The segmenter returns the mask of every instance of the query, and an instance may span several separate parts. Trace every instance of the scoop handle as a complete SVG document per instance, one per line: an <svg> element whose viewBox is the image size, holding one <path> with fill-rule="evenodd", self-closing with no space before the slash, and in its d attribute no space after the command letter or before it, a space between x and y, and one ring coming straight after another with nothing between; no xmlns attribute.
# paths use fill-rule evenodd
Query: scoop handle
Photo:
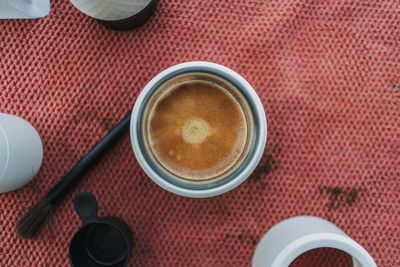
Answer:
<svg viewBox="0 0 400 267"><path fill-rule="evenodd" d="M94 195L88 192L84 192L77 195L74 200L74 206L75 210L84 224L87 224L92 223L98 221L97 212L97 201Z"/></svg>
<svg viewBox="0 0 400 267"><path fill-rule="evenodd" d="M131 113L128 113L113 129L90 150L69 172L65 174L63 178L48 192L45 198L49 202L54 205L59 203L71 190L77 183L81 181L85 173L98 162L99 159L103 157L106 152L123 134L129 130L130 120Z"/></svg>

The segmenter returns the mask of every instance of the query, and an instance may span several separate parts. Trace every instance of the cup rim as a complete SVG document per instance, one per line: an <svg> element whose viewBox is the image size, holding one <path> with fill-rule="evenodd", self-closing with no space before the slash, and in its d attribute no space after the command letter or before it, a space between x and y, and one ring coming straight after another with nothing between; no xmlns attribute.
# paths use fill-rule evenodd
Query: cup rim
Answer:
<svg viewBox="0 0 400 267"><path fill-rule="evenodd" d="M9 153L10 151L8 139L7 135L4 129L0 123L0 144L3 144L4 147L3 152L0 152L0 180L2 179L6 172L8 167L9 161Z"/></svg>
<svg viewBox="0 0 400 267"><path fill-rule="evenodd" d="M128 249L125 255L118 261L114 261L116 262L111 265L122 264L122 265L126 264L131 256L131 251L129 238L127 237L125 232L119 227L115 224L106 220L102 220L105 218L115 218L113 217L102 217L97 220L89 223L84 224L76 231L71 240L69 246L69 253L68 251L69 260L72 266L76 266L75 258L76 254L72 254L73 250L76 250L76 243L78 238L86 237L91 227L102 224L111 226L119 232L124 239L127 245L128 245ZM85 244L81 244L84 252L87 257L99 264L99 263L94 260L90 257ZM102 264L101 265L107 266L109 265Z"/></svg>
<svg viewBox="0 0 400 267"><path fill-rule="evenodd" d="M252 258L252 267L270 266L273 267L288 266L301 255L314 249L325 248L333 248L346 253L352 257L354 267L358 266L371 267L376 267L374 260L366 250L336 225L329 221L319 217L307 215L301 215L288 218L272 226L261 238L258 243ZM265 256L267 250L269 256Z"/></svg>
<svg viewBox="0 0 400 267"><path fill-rule="evenodd" d="M130 125L130 137L133 150L136 158L138 162L147 175L157 184L167 191L183 196L195 198L205 198L220 195L233 189L239 185L249 177L258 164L262 157L267 140L267 121L264 108L257 94L251 85L240 75L234 71L224 66L214 63L203 61L193 61L178 64L168 68L157 75L147 83L138 97L133 108ZM254 122L259 125L257 131L259 137L256 141L257 143L254 150L253 156L240 173L229 181L219 186L213 188L195 189L183 188L169 182L154 171L146 159L140 145L137 133L140 126L140 111L145 103L146 98L162 79L180 71L189 68L193 71L202 71L206 70L217 75L221 73L233 80L243 88L245 89L252 102L248 104L253 106L257 116L257 121Z"/></svg>

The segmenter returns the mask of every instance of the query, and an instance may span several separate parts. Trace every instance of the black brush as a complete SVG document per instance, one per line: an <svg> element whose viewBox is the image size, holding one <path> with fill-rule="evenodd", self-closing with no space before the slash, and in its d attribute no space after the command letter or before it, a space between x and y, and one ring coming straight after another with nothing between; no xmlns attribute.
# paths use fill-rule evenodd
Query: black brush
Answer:
<svg viewBox="0 0 400 267"><path fill-rule="evenodd" d="M40 232L48 220L54 209L66 196L77 183L82 180L83 176L105 153L112 143L118 139L123 133L129 129L130 118L131 114L129 113L99 142L67 173L63 177L47 194L44 198L26 212L17 223L16 228L17 233L21 238L28 239L36 237Z"/></svg>

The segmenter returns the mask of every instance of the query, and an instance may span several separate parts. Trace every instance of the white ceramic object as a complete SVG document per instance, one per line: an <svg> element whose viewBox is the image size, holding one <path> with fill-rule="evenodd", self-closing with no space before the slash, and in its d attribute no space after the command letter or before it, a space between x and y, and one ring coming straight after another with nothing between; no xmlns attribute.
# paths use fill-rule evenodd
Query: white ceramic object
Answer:
<svg viewBox="0 0 400 267"><path fill-rule="evenodd" d="M128 18L137 14L144 9L150 4L151 0L93 0L70 0L73 5L79 10L83 13L91 17L101 20L109 21L113 21L120 20Z"/></svg>
<svg viewBox="0 0 400 267"><path fill-rule="evenodd" d="M298 216L282 221L271 228L261 240L257 246L253 259L252 267L287 267L299 256L304 253L313 249L322 248L334 248L345 252L353 257L353 267L375 267L377 266L373 259L366 250L335 225L328 221L318 217L308 216Z"/></svg>
<svg viewBox="0 0 400 267"><path fill-rule="evenodd" d="M50 11L50 0L0 0L0 19L31 19L44 17L48 15Z"/></svg>
<svg viewBox="0 0 400 267"><path fill-rule="evenodd" d="M41 139L38 133L30 123L19 117L7 114L0 113L0 193L15 190L23 186L32 180L39 170L42 163L43 155L43 147Z"/></svg>
<svg viewBox="0 0 400 267"><path fill-rule="evenodd" d="M132 113L130 131L132 145L136 158L143 169L150 178L161 187L173 193L183 196L197 198L202 198L216 196L227 192L233 189L246 180L254 170L258 164L263 154L265 148L267 137L267 122L264 108L257 94L253 88L241 75L226 67L218 64L207 62L186 62L169 68L160 73L149 82L144 88L137 99ZM240 172L223 179L221 182L216 182L212 185L208 184L203 184L195 186L182 183L175 183L176 179L170 178L166 172L161 170L157 166L146 154L146 149L143 148L142 133L141 124L143 111L150 95L154 93L159 87L159 85L175 76L182 74L193 72L204 72L209 73L230 81L246 98L251 108L255 126L254 135L255 137L249 153L246 159L240 167Z"/></svg>

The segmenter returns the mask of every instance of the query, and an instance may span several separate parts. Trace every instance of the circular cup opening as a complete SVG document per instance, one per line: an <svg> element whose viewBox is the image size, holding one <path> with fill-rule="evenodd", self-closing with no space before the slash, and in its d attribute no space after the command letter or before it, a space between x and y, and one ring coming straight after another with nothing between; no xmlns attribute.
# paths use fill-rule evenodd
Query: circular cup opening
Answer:
<svg viewBox="0 0 400 267"><path fill-rule="evenodd" d="M69 250L69 256L72 266L77 267L120 266L124 266L128 260L129 252L129 244L127 239L123 233L118 228L111 224L104 222L98 222L86 225L76 233L71 242Z"/></svg>
<svg viewBox="0 0 400 267"><path fill-rule="evenodd" d="M194 185L210 185L223 180L228 177L237 170L249 154L254 137L254 117L249 103L240 90L227 80L217 75L205 72L190 72L177 75L172 77L156 88L149 98L145 105L141 127L142 140L145 144L144 149L148 156L157 167L161 169L178 183ZM179 168L186 168L181 166L172 171L169 167L167 162L173 162L171 158L175 159L180 154L178 149L177 155L171 154L161 160L157 154L158 151L154 151L150 141L152 135L149 129L151 115L155 108L154 107L165 95L169 96L180 87L189 85L179 92L190 90L190 84L193 88L206 85L207 90L220 91L225 93L213 97L220 97L224 94L223 101L230 99L232 106L236 106L239 112L243 118L242 125L244 129L238 138L231 142L232 147L228 155L221 157L211 165L205 169L200 170L192 169L188 169L185 171L179 171ZM184 137L185 127L180 121L188 121L188 113L192 112L193 106L196 106L190 101L191 105L187 104L185 113L181 114L174 113L173 117L169 114L158 113L155 119L157 122L157 127L168 124L170 126L163 126L166 131L162 135L158 135L158 139L163 139L164 143L168 141L164 136L171 136L167 131L171 131L172 125L175 132L169 142L175 145L170 147L172 153L176 147L180 132ZM203 98L198 99L202 104L198 106L200 113L208 113L217 107L207 107ZM185 146L187 150L182 152L193 156L201 150L196 150L199 144ZM169 105L174 104L170 109L176 111L178 106L185 102L184 97L174 98L178 103L168 103ZM209 161L207 153L203 153L192 160L197 162L201 157L205 161ZM233 130L220 124L217 132L231 131ZM209 120L214 121L218 114L211 116L207 114ZM198 97L199 91L196 91L196 93L188 97ZM238 139L242 140L242 146L237 146ZM226 132L224 135L225 139L220 141L226 141L226 137L230 133ZM182 140L181 145L189 143ZM158 146L163 144L162 142L154 144ZM176 162L183 161L180 157ZM228 160L234 154L234 159ZM198 124L193 128L199 128ZM161 120L164 116L167 119ZM208 125L208 121L203 122ZM214 131L209 128L209 132ZM191 176L195 179L187 178ZM203 112L208 108L207 112Z"/></svg>
<svg viewBox="0 0 400 267"><path fill-rule="evenodd" d="M353 266L352 256L345 252L338 249L330 248L316 248L318 249L313 249L302 254L295 259L289 266L290 267L316 266L333 267L341 266L342 267L349 267Z"/></svg>
<svg viewBox="0 0 400 267"><path fill-rule="evenodd" d="M128 253L128 245L127 241L122 233L115 227L108 224L98 223L92 225L88 231L86 237L85 244L85 248L87 253L92 260L97 263L108 266L113 265L122 261L127 257Z"/></svg>

